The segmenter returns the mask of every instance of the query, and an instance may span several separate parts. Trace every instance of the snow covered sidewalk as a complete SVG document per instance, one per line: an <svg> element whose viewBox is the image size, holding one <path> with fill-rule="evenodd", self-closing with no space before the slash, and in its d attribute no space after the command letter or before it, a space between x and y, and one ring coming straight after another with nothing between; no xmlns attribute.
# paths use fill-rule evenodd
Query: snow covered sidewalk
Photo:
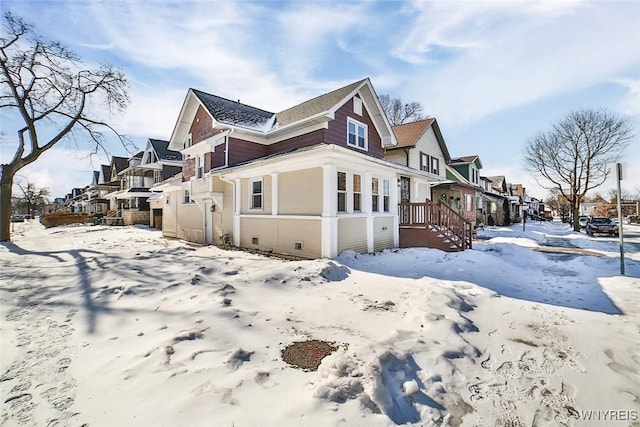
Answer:
<svg viewBox="0 0 640 427"><path fill-rule="evenodd" d="M363 256L349 251L335 260L287 262L238 251L225 251L212 247L195 248L178 241L164 240L158 231L140 227L79 226L48 229L33 222L17 224L13 243L0 245L0 302L2 353L0 362L1 425L12 426L182 426L291 426L496 425L597 425L616 417L609 425L630 425L640 414L640 227L629 227L626 277L620 276L617 240L574 233L562 224L528 224L526 233L518 226L486 229L474 250L454 254L427 249L406 249ZM282 351L290 343L315 339L332 342L337 351L325 358L317 371L297 370L282 361ZM596 252L599 256L543 253L532 249L556 240Z"/></svg>

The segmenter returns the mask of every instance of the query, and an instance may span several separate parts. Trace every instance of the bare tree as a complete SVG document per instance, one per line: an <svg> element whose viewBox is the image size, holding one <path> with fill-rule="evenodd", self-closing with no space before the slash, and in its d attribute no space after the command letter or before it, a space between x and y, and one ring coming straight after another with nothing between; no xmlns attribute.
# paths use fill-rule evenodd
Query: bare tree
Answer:
<svg viewBox="0 0 640 427"><path fill-rule="evenodd" d="M64 139L80 134L94 145L94 151L104 147L106 140L103 130L111 131L124 144L124 138L102 118L96 107L101 104L105 114L124 111L129 103L127 82L123 72L107 65L92 69L87 68L76 54L58 42L45 40L33 32L33 26L7 12L4 17L2 38L0 36L0 108L10 110L24 126L17 126L18 145L10 163L1 165L0 189L0 241L10 240L11 195L14 177L19 170L34 162L45 152Z"/></svg>
<svg viewBox="0 0 640 427"><path fill-rule="evenodd" d="M568 218L571 210L569 201L556 189L552 189L549 193L546 200L546 205L550 207L554 211L558 213L562 219Z"/></svg>
<svg viewBox="0 0 640 427"><path fill-rule="evenodd" d="M552 125L552 130L539 134L528 141L524 154L525 167L537 177L540 176L551 184L544 188L556 190L569 202L574 230L579 231L579 208L587 193L603 184L610 175L612 166L620 157L624 149L633 137L631 124L628 119L618 117L604 110L587 109L572 112L558 123Z"/></svg>
<svg viewBox="0 0 640 427"><path fill-rule="evenodd" d="M35 215L34 211L37 209L42 210L42 207L48 203L48 197L50 194L49 188L44 187L39 189L35 184L28 182L26 186L19 183L17 184L22 194L21 201L27 206L27 213L29 217L34 217Z"/></svg>
<svg viewBox="0 0 640 427"><path fill-rule="evenodd" d="M386 114L392 126L424 119L426 117L422 114L423 106L418 102L403 103L402 98L392 98L388 95L384 94L379 97L380 104L383 110Z"/></svg>

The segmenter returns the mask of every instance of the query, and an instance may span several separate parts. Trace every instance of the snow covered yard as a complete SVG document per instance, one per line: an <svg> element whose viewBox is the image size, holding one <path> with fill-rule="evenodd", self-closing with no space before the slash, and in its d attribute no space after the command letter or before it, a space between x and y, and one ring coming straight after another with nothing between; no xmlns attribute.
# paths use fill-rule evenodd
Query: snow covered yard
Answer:
<svg viewBox="0 0 640 427"><path fill-rule="evenodd" d="M163 239L158 231L140 227L81 226L45 229L36 222L17 224L13 243L0 245L1 374L2 409L0 425L14 426L257 426L391 426L400 424L468 426L579 425L626 425L640 422L640 227L628 226L626 276L619 276L618 239L588 237L561 224L529 224L484 230L473 250L450 254L428 249L409 249L366 255L346 252L336 260L288 261ZM314 372L292 368L281 359L286 345L312 339L330 341L336 349ZM560 253L544 252L546 243L573 248Z"/></svg>

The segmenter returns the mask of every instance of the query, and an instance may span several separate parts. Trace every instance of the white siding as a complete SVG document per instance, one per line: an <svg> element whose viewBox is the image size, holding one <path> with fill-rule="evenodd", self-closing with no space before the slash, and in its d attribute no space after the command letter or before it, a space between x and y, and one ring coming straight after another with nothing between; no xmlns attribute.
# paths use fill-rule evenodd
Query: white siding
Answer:
<svg viewBox="0 0 640 427"><path fill-rule="evenodd" d="M365 253L368 252L366 222L366 218L362 217L353 218L343 217L339 217L338 224L338 254L348 249L351 249L357 252Z"/></svg>
<svg viewBox="0 0 640 427"><path fill-rule="evenodd" d="M385 249L394 248L394 217L374 217L374 250L379 251Z"/></svg>

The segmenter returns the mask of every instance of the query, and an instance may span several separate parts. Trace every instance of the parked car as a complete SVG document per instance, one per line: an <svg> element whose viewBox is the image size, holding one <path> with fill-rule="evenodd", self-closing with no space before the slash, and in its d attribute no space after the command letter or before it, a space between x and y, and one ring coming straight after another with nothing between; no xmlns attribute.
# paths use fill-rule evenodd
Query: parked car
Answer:
<svg viewBox="0 0 640 427"><path fill-rule="evenodd" d="M25 220L24 216L20 214L13 214L11 218L11 222L24 222Z"/></svg>
<svg viewBox="0 0 640 427"><path fill-rule="evenodd" d="M591 236L598 234L606 234L618 236L619 234L619 229L618 225L613 222L610 218L602 217L594 217L587 223L586 228L586 233Z"/></svg>
<svg viewBox="0 0 640 427"><path fill-rule="evenodd" d="M586 228L586 226L589 221L589 217L587 216L580 216L579 219L580 228Z"/></svg>

